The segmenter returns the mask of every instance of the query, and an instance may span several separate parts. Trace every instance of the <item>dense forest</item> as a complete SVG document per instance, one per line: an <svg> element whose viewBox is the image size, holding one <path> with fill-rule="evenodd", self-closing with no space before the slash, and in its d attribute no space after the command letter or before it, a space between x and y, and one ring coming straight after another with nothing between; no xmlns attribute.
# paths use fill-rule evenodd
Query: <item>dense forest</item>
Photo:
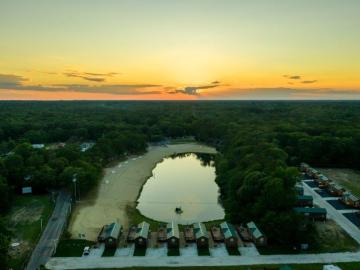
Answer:
<svg viewBox="0 0 360 270"><path fill-rule="evenodd" d="M239 223L255 220L270 239L289 244L299 240L298 231L300 219L292 210L295 198L294 186L299 173L295 167L301 162L307 162L314 166L360 168L360 102L292 102L258 101L148 102L82 101L84 102L0 102L0 211L3 216L10 208L14 194L20 193L22 187L31 186L34 193L43 193L70 186L75 175L79 184L79 191L85 192L96 184L102 173L102 168L112 161L123 158L132 153L140 153L146 151L147 144L185 136L193 136L199 141L215 146L219 152L216 161L217 181L220 187L222 200L226 211L226 216L231 222ZM5 262L6 252L9 241L8 233L0 220L0 261ZM86 151L81 151L80 145L85 142L96 143ZM34 147L34 144L45 144L47 147Z"/></svg>

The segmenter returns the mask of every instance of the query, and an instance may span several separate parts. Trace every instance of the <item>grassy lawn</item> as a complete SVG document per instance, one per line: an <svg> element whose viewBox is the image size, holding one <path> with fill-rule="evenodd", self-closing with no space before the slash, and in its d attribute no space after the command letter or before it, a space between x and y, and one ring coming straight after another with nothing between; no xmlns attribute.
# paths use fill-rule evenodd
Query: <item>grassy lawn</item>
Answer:
<svg viewBox="0 0 360 270"><path fill-rule="evenodd" d="M56 252L54 256L55 257L81 257L83 253L84 247L94 245L95 243L91 241L75 239L63 239L59 241Z"/></svg>
<svg viewBox="0 0 360 270"><path fill-rule="evenodd" d="M332 220L329 220L325 223L320 222L316 223L317 237L317 242L315 245L313 252L319 253L328 252L358 251L359 249L359 244L352 238L338 225Z"/></svg>
<svg viewBox="0 0 360 270"><path fill-rule="evenodd" d="M358 251L360 247L358 243L352 238L338 225L332 220L328 220L324 223L322 222L318 222L314 225L316 229L315 242L309 244L309 250L306 251L294 250L292 246L283 246L269 245L265 247L258 247L258 251L263 255L270 254L279 254L318 253L329 253L351 251Z"/></svg>
<svg viewBox="0 0 360 270"><path fill-rule="evenodd" d="M128 205L126 208L126 213L129 220L129 224L134 225L136 225L144 221L150 224L150 229L154 231L157 230L157 229L160 224L164 224L164 223L148 218L142 215L138 209L136 209L136 207Z"/></svg>
<svg viewBox="0 0 360 270"><path fill-rule="evenodd" d="M210 252L208 248L198 248L197 251L198 252L198 256L210 256Z"/></svg>
<svg viewBox="0 0 360 270"><path fill-rule="evenodd" d="M229 255L232 256L239 256L240 254L239 250L236 248L226 248Z"/></svg>
<svg viewBox="0 0 360 270"><path fill-rule="evenodd" d="M14 199L13 205L9 213L5 217L5 221L10 231L13 233L11 241L20 243L20 245L14 249L10 249L10 256L9 267L15 269L23 269L23 267L30 255L32 250L36 245L41 233L41 218L43 222L43 229L45 227L53 209L54 204L48 195L29 195L25 196L16 196Z"/></svg>
<svg viewBox="0 0 360 270"><path fill-rule="evenodd" d="M324 168L319 168L319 172L320 171L330 179L335 181L351 192L355 195L360 196L360 171L356 170L348 169Z"/></svg>
<svg viewBox="0 0 360 270"><path fill-rule="evenodd" d="M180 250L177 248L170 248L172 249L168 249L167 254L167 256L180 256Z"/></svg>
<svg viewBox="0 0 360 270"><path fill-rule="evenodd" d="M146 254L146 248L135 248L134 251L133 256L145 256Z"/></svg>

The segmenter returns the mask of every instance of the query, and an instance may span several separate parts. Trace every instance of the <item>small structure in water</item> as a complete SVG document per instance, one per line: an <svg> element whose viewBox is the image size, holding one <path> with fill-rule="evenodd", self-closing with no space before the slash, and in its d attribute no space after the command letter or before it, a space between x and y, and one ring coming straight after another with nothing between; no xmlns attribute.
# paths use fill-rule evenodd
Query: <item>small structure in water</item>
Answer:
<svg viewBox="0 0 360 270"><path fill-rule="evenodd" d="M177 207L176 206L175 211L177 214L182 214L183 212L183 211L181 207Z"/></svg>

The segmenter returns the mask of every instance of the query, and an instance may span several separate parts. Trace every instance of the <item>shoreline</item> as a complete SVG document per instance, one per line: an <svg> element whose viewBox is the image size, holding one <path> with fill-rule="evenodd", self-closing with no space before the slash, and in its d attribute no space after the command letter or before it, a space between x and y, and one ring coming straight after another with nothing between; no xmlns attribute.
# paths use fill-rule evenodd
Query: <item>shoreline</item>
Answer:
<svg viewBox="0 0 360 270"><path fill-rule="evenodd" d="M144 184L152 175L153 170L160 161L174 154L187 153L202 153L217 154L216 148L197 143L185 143L183 144L171 144L164 146L149 146L146 153L142 155L129 157L128 159L117 163L113 166L104 169L104 175L93 192L91 192L76 205L70 220L68 230L72 234L71 238L83 238L94 241L103 225L116 221L120 223L125 228L129 227L126 209L128 205L135 206ZM82 237L79 235L86 235Z"/></svg>

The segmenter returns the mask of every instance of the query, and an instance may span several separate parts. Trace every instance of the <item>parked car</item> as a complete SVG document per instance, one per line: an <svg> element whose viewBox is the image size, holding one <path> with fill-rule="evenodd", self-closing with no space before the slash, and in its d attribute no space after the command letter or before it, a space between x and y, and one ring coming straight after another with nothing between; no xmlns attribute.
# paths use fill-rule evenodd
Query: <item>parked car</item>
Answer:
<svg viewBox="0 0 360 270"><path fill-rule="evenodd" d="M85 248L84 246L83 256L88 256L90 253L90 248L91 247L87 246Z"/></svg>

